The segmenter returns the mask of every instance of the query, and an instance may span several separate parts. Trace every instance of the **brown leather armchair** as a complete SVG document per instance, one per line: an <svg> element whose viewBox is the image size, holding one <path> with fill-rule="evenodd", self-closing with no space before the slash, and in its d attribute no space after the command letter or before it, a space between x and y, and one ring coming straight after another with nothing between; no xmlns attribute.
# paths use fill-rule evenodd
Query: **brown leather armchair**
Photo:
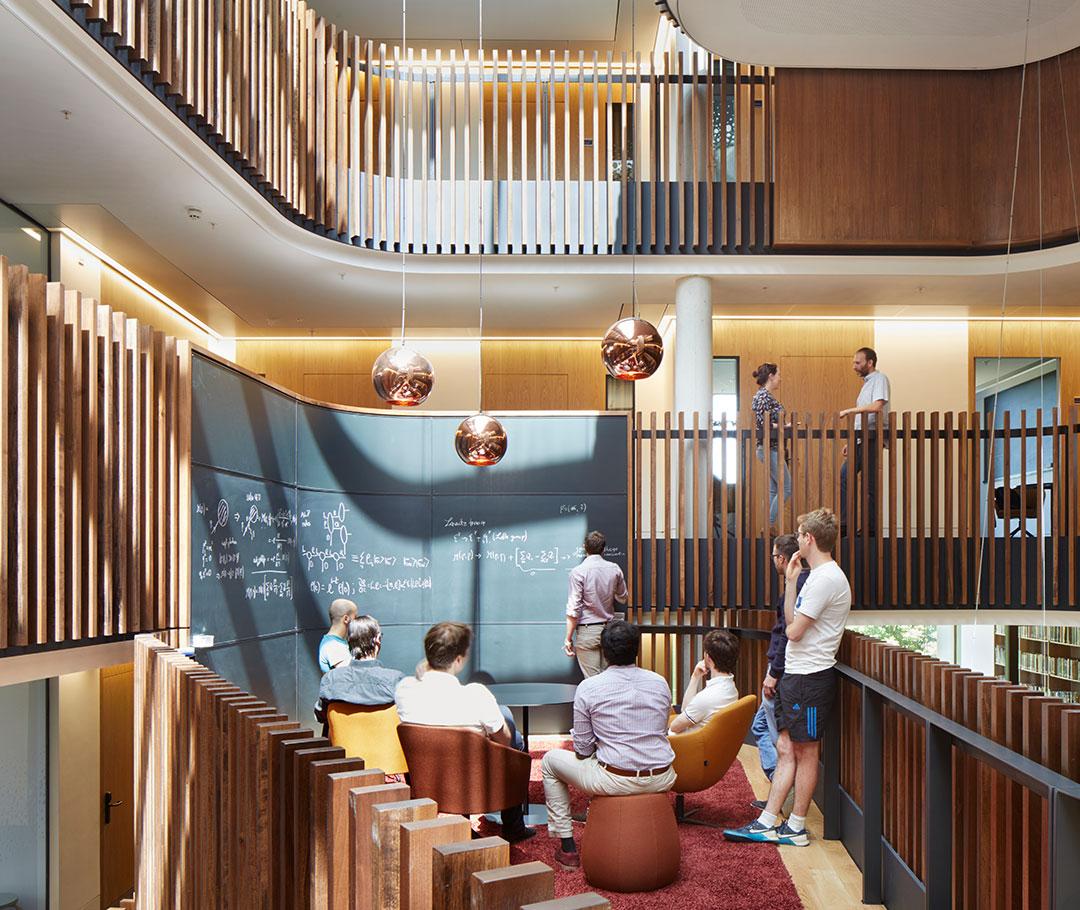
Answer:
<svg viewBox="0 0 1080 910"><path fill-rule="evenodd" d="M719 710L707 722L684 733L670 736L669 742L675 753L673 768L678 776L672 790L676 793L676 816L678 820L705 825L709 824L689 818L692 813L685 813L683 794L709 789L720 781L734 762L748 733L757 709L757 696L746 695L733 704Z"/></svg>
<svg viewBox="0 0 1080 910"><path fill-rule="evenodd" d="M529 754L496 743L472 728L431 726L402 723L396 729L409 769L409 778L413 798L430 798L437 801L440 812L466 815L494 812L523 803L527 795L531 764Z"/></svg>

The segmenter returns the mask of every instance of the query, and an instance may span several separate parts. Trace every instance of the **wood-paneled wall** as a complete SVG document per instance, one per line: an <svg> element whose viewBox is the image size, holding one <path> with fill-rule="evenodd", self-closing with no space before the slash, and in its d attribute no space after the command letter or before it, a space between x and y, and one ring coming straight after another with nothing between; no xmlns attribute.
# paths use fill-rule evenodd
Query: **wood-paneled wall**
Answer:
<svg viewBox="0 0 1080 910"><path fill-rule="evenodd" d="M872 320L831 320L826 323L813 319L753 320L715 318L713 322L713 357L739 356L739 408L749 413L751 399L758 388L752 372L763 362L774 362L780 367L781 385L776 394L789 411L831 412L854 405L859 389L859 380L851 368L852 354L860 347L873 345L875 326Z"/></svg>
<svg viewBox="0 0 1080 910"><path fill-rule="evenodd" d="M35 274L0 257L0 526L0 650L85 641L149 630L174 632L186 625L189 574L188 529L190 410L190 346Z"/></svg>
<svg viewBox="0 0 1080 910"><path fill-rule="evenodd" d="M552 339L502 340L484 341L480 349L483 374L483 407L493 411L524 410L602 410L605 406L605 374L600 355L599 339L592 341ZM373 391L370 370L376 358L392 343L385 340L354 339L317 341L300 338L287 340L243 340L236 343L236 363L270 380L308 397L337 404L377 408L387 406ZM465 402L449 401L438 406L445 409L467 409L476 405L472 388ZM436 391L439 386L440 364L439 351L446 351L444 341L430 355L436 370ZM476 349L476 341L462 341L459 345L463 358ZM425 351L422 338L410 342L418 351ZM462 364L455 359L451 368L461 369Z"/></svg>
<svg viewBox="0 0 1080 910"><path fill-rule="evenodd" d="M1020 67L975 72L779 69L775 86L775 246L780 247L853 248L867 247L954 250L1003 247L1007 241L1020 100ZM1080 122L1080 49L1027 66L1012 245L1031 246L1039 243L1076 239L1077 228L1070 160L1080 155L1080 140L1074 125ZM1066 145L1066 120L1071 144Z"/></svg>
<svg viewBox="0 0 1080 910"><path fill-rule="evenodd" d="M133 3L61 0L61 5L150 87L176 99L182 117L297 223L328 237L373 248L445 253L486 251L587 254L643 250L709 253L761 249L769 236L771 168L771 69L722 60L698 48L606 57L519 51L444 52L364 40L329 22L304 0L176 0ZM714 143L714 125L722 136L727 100L733 98L738 149L732 174L725 155ZM489 207L484 238L480 238L479 198Z"/></svg>
<svg viewBox="0 0 1080 910"><path fill-rule="evenodd" d="M496 910L553 898L554 875L542 862L519 865L494 889L482 871L509 867L509 846L499 837L471 840L468 819L448 816L437 819L442 831L432 831L439 808L431 799L411 799L407 784L386 784L383 771L366 767L362 757L347 757L344 750L192 660L146 635L136 638L135 721L136 791L136 907L157 910L256 910L385 910L406 906L411 908ZM551 910L584 906L574 902L552 902ZM428 820L426 836L415 824ZM452 852L458 862L438 862ZM419 880L427 869L426 890Z"/></svg>

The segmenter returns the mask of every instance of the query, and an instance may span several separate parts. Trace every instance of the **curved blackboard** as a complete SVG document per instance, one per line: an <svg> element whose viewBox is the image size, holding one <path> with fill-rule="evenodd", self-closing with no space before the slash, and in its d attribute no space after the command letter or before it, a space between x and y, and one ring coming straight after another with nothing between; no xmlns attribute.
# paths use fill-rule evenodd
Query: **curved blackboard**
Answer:
<svg viewBox="0 0 1080 910"><path fill-rule="evenodd" d="M584 532L599 527L609 536L609 556L625 567L627 516L626 416L618 414L505 416L510 443L506 457L495 467L475 469L459 462L452 441L460 417L349 411L298 401L212 359L193 358L192 629L215 636L211 660L227 678L266 680L267 669L253 666L261 654L278 654L303 718L319 682L314 653L333 597L350 597L384 626L384 662L410 673L422 655L422 634L431 623L449 618L472 624L476 636L470 667L500 681L574 680L577 665L561 652L568 570L581 559ZM258 647L245 643L292 634L296 657L287 660L281 642Z"/></svg>

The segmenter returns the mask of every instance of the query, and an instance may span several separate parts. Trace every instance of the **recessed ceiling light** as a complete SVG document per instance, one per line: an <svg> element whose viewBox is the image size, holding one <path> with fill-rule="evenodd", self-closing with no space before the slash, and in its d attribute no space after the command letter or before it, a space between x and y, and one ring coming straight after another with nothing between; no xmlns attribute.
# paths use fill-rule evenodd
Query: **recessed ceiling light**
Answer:
<svg viewBox="0 0 1080 910"><path fill-rule="evenodd" d="M42 237L40 232L32 228L26 227L22 227L21 230L36 241L41 243Z"/></svg>

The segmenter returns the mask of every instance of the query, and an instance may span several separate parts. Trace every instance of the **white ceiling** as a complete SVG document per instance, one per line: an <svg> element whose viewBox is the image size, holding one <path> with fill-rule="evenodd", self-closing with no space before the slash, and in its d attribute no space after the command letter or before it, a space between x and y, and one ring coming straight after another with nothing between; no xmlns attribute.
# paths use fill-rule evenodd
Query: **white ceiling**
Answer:
<svg viewBox="0 0 1080 910"><path fill-rule="evenodd" d="M284 219L180 121L108 57L53 4L44 0L0 0L0 197L28 210L49 227L69 226L223 334L385 334L399 319L401 300L400 257L346 246L311 234ZM716 312L762 316L812 314L908 317L998 314L1001 306L1003 257L638 256L639 301L656 319L673 299L676 280L687 273L712 276ZM630 257L485 257L485 331L494 334L596 334L613 321L630 297ZM476 329L478 283L476 257L446 256L411 257L408 263L408 316L411 329L462 333ZM1030 315L1039 312L1038 267L1047 266L1043 312L1080 315L1080 246L1012 256L1007 312ZM187 218L186 206L199 206L204 216L196 223Z"/></svg>
<svg viewBox="0 0 1080 910"><path fill-rule="evenodd" d="M1030 31L1026 60L1042 59L1080 46L1080 0L872 0L671 0L670 5L682 26L695 41L714 52L742 62L780 66L939 69L987 69L1018 65L1025 60L1025 26L1030 8Z"/></svg>

